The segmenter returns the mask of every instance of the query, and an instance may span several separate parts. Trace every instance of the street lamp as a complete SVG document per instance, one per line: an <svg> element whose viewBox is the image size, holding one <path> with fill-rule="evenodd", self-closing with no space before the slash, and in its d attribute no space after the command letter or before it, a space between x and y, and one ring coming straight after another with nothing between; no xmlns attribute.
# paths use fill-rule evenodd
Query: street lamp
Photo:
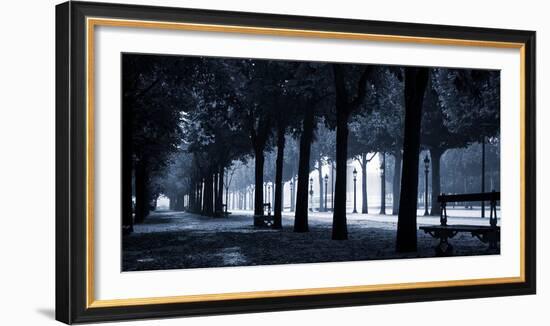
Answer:
<svg viewBox="0 0 550 326"><path fill-rule="evenodd" d="M424 216L428 216L429 215L428 208L428 186L429 188L428 181L429 167L430 161L426 153L424 160L423 159L425 170L425 209Z"/></svg>
<svg viewBox="0 0 550 326"><path fill-rule="evenodd" d="M310 183L310 211L314 212L313 211L313 196L314 192L313 191L313 179L311 178L309 179Z"/></svg>
<svg viewBox="0 0 550 326"><path fill-rule="evenodd" d="M380 168L381 186L381 202L380 215L384 215L386 214L385 207L386 209L385 196L386 192L385 175L385 153L381 153L382 156L380 164Z"/></svg>
<svg viewBox="0 0 550 326"><path fill-rule="evenodd" d="M353 213L357 213L356 204L356 186L357 176L357 172L356 168L354 168L353 173L354 191L354 206L352 214Z"/></svg>
<svg viewBox="0 0 550 326"><path fill-rule="evenodd" d="M325 192L324 209L326 213L328 210L327 205L327 201L328 195L327 197L328 191L328 174L326 174L324 178L325 184Z"/></svg>
<svg viewBox="0 0 550 326"><path fill-rule="evenodd" d="M289 183L290 189L291 201L290 206L291 212L294 212L294 184L292 178Z"/></svg>

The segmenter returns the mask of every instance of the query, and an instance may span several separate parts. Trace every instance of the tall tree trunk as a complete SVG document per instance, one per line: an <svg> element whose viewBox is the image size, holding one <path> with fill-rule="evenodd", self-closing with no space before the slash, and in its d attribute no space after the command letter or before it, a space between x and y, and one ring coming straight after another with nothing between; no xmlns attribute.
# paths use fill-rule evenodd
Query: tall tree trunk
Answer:
<svg viewBox="0 0 550 326"><path fill-rule="evenodd" d="M212 173L208 173L208 174L205 179L204 197L203 202L204 200L203 207L203 214L207 216L213 216L214 214L214 206L213 208L214 202L214 176Z"/></svg>
<svg viewBox="0 0 550 326"><path fill-rule="evenodd" d="M249 196L249 207L245 209L248 209L253 210L254 206L254 189L251 189L251 192Z"/></svg>
<svg viewBox="0 0 550 326"><path fill-rule="evenodd" d="M331 208L333 212L334 210L334 195L335 179L334 174L335 168L335 164L333 160L331 163Z"/></svg>
<svg viewBox="0 0 550 326"><path fill-rule="evenodd" d="M189 206L189 210L193 213L197 212L196 211L197 204L198 200L198 188L197 183L193 182L193 188L191 192L190 190Z"/></svg>
<svg viewBox="0 0 550 326"><path fill-rule="evenodd" d="M255 151L255 199L254 216L263 216L263 200L264 196L263 191L263 179L264 161L264 157L263 146L256 146ZM261 222L258 218L254 218L254 226L262 226Z"/></svg>
<svg viewBox="0 0 550 326"><path fill-rule="evenodd" d="M367 80L374 70L372 66L366 66L358 81L357 90L352 99L350 100L346 85L346 79L343 66L335 64L333 64L334 85L336 92L335 101L336 113L336 183L332 235L332 240L343 240L348 239L346 213L347 154L348 146L348 121L350 114L360 106L366 94L366 90Z"/></svg>
<svg viewBox="0 0 550 326"><path fill-rule="evenodd" d="M274 189L275 187L274 182L271 182L271 186L270 195L271 197L270 202L272 210L273 212L273 208L275 200L275 189Z"/></svg>
<svg viewBox="0 0 550 326"><path fill-rule="evenodd" d="M319 211L322 212L324 211L324 188L323 183L322 166L322 162L321 157L319 157L318 162L318 172L319 192Z"/></svg>
<svg viewBox="0 0 550 326"><path fill-rule="evenodd" d="M386 156L384 152L381 152L381 174L381 206L379 214L381 215L385 215L386 213L386 197L386 180L385 176L386 162Z"/></svg>
<svg viewBox="0 0 550 326"><path fill-rule="evenodd" d="M229 210L230 207L229 202L229 190L227 186L225 189L225 204L226 210Z"/></svg>
<svg viewBox="0 0 550 326"><path fill-rule="evenodd" d="M201 205L200 202L201 201L200 194L200 180L196 182L195 187L195 198L193 205L193 209L194 213L198 213L200 210Z"/></svg>
<svg viewBox="0 0 550 326"><path fill-rule="evenodd" d="M204 179L201 179L198 184L198 201L197 212L200 212L202 215L203 202L204 192L203 194L204 188Z"/></svg>
<svg viewBox="0 0 550 326"><path fill-rule="evenodd" d="M247 199L248 193L246 189L245 189L243 193L243 210L247 210Z"/></svg>
<svg viewBox="0 0 550 326"><path fill-rule="evenodd" d="M125 231L129 233L133 232L134 222L134 214L133 189L135 193L135 184L133 178L135 178L136 172L136 165L133 158L134 148L132 148L132 127L134 122L134 118L132 113L134 104L132 100L128 101L124 100L122 108L124 119L122 119L122 140L121 144L122 150L122 186L122 198L121 202L122 208L122 223ZM127 69L126 65L123 69Z"/></svg>
<svg viewBox="0 0 550 326"><path fill-rule="evenodd" d="M135 187L136 206L135 219L135 223L142 223L149 213L149 201L150 197L148 188L149 184L149 173L147 165L144 159L139 161L140 162L136 162Z"/></svg>
<svg viewBox="0 0 550 326"><path fill-rule="evenodd" d="M189 191L188 198L188 209L190 212L194 212L194 207L196 195L196 187L194 184L190 187L193 188Z"/></svg>
<svg viewBox="0 0 550 326"><path fill-rule="evenodd" d="M277 146L276 169L275 184L274 217L274 221L273 228L282 228L282 208L283 204L282 201L283 187L284 185L282 181L283 177L284 150L285 144L285 128L279 128L277 135Z"/></svg>
<svg viewBox="0 0 550 326"><path fill-rule="evenodd" d="M485 191L485 164L486 159L485 142L485 137L483 137L482 144L482 152L481 173L481 192L484 193ZM481 217L484 218L485 216L485 203L483 200L481 203Z"/></svg>
<svg viewBox="0 0 550 326"><path fill-rule="evenodd" d="M310 166L311 144L313 138L314 118L314 109L312 105L307 105L303 122L303 128L300 140L300 146L299 165L297 189L295 218L294 225L294 232L308 232L308 189Z"/></svg>
<svg viewBox="0 0 550 326"><path fill-rule="evenodd" d="M368 214L368 203L367 182L367 153L362 153L361 156L361 177L362 185L361 189L362 195L362 211L360 211L364 214Z"/></svg>
<svg viewBox="0 0 550 326"><path fill-rule="evenodd" d="M175 210L176 204L176 196L172 194L173 195L167 196L169 201L169 210Z"/></svg>
<svg viewBox="0 0 550 326"><path fill-rule="evenodd" d="M207 178L204 178L201 187L201 215L205 215L205 208L206 202L205 202L208 195L207 192L207 187L206 182Z"/></svg>
<svg viewBox="0 0 550 326"><path fill-rule="evenodd" d="M400 150L398 150L393 154L395 161L394 166L394 170L392 188L392 215L398 215L399 209L400 188L401 176L401 171L402 155Z"/></svg>
<svg viewBox="0 0 550 326"><path fill-rule="evenodd" d="M218 175L217 195L216 198L217 199L216 204L216 212L223 212L223 199L224 179L224 175L225 171L224 167L220 167Z"/></svg>
<svg viewBox="0 0 550 326"><path fill-rule="evenodd" d="M293 176L291 179L291 186L289 187L290 193L290 212L294 212L295 210L295 192L296 182L296 178Z"/></svg>
<svg viewBox="0 0 550 326"><path fill-rule="evenodd" d="M193 204L193 213L197 213L200 211L201 203L200 205L201 200L201 196L199 188L201 183L199 179L195 185L195 201Z"/></svg>
<svg viewBox="0 0 550 326"><path fill-rule="evenodd" d="M213 174L213 203L214 201L213 208L213 214L211 215L215 215L218 211L218 180L219 175L217 172Z"/></svg>
<svg viewBox="0 0 550 326"><path fill-rule="evenodd" d="M223 193L224 192L220 189L221 181L221 176L219 171L215 174L214 187L214 193L215 191L214 198L214 215L219 214L217 213L221 212L222 197L219 195Z"/></svg>
<svg viewBox="0 0 550 326"><path fill-rule="evenodd" d="M430 155L432 166L432 177L431 184L432 188L431 197L431 211L430 215L435 216L440 216L440 206L437 201L437 197L441 194L441 189L440 166L441 158L445 150L438 148L430 148Z"/></svg>
<svg viewBox="0 0 550 326"><path fill-rule="evenodd" d="M156 211L158 199L158 197L155 197L153 200L153 202L151 206L151 211Z"/></svg>
<svg viewBox="0 0 550 326"><path fill-rule="evenodd" d="M416 222L417 216L418 180L421 121L424 95L429 75L429 68L406 67L405 70L405 120L403 154L403 165L399 209L397 228L396 249L399 252L409 252L417 250L417 226Z"/></svg>
<svg viewBox="0 0 550 326"><path fill-rule="evenodd" d="M281 185L281 211L284 212L285 195L284 188L284 184L285 184L282 180Z"/></svg>
<svg viewBox="0 0 550 326"><path fill-rule="evenodd" d="M336 149L336 174L335 199L333 216L332 239L335 240L346 240L348 237L346 211L346 199L347 167L348 130L348 114L342 109L337 109Z"/></svg>
<svg viewBox="0 0 550 326"><path fill-rule="evenodd" d="M134 213L132 197L133 182L132 177L135 167L133 167L132 156L128 148L124 148L123 144L123 162L124 169L122 169L122 203L121 201L122 209L122 222L125 232L129 233L133 232L134 220Z"/></svg>

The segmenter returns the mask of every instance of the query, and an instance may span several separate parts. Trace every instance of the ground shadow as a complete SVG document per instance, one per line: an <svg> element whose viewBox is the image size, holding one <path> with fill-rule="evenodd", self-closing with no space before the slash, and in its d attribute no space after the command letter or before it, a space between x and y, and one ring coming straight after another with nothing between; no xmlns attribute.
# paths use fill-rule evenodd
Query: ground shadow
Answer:
<svg viewBox="0 0 550 326"><path fill-rule="evenodd" d="M35 311L37 312L41 315L42 315L50 319L55 319L55 310L51 308L39 308Z"/></svg>

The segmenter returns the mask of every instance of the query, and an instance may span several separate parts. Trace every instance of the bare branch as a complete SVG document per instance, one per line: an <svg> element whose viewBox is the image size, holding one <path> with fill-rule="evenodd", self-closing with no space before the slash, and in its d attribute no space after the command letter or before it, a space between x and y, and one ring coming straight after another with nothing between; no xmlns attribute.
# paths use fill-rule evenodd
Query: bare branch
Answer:
<svg viewBox="0 0 550 326"><path fill-rule="evenodd" d="M374 152L370 158L366 160L368 161L366 162L370 162L378 153L379 152Z"/></svg>

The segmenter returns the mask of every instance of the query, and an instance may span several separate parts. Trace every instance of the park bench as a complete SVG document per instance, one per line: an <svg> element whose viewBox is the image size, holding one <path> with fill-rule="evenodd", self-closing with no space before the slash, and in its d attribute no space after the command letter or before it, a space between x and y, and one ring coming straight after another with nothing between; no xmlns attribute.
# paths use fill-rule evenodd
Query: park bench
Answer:
<svg viewBox="0 0 550 326"><path fill-rule="evenodd" d="M469 233L484 243L489 243L489 249L497 249L500 238L500 228L497 224L497 201L500 201L500 192L493 191L488 193L459 194L449 195L441 194L437 199L440 204L441 209L440 216L440 225L428 226L423 226L419 228L421 230L435 238L439 239L439 244L435 247L436 255L441 256L452 255L453 247L448 241L461 232ZM480 202L485 201L490 202L490 210L489 225L484 226L468 225L447 225L448 218L447 213L447 203L460 202Z"/></svg>
<svg viewBox="0 0 550 326"><path fill-rule="evenodd" d="M260 226L271 227L274 223L273 217L271 214L271 203L264 203L263 206L263 210L264 214L259 216L255 215L254 218L254 225L256 226Z"/></svg>

